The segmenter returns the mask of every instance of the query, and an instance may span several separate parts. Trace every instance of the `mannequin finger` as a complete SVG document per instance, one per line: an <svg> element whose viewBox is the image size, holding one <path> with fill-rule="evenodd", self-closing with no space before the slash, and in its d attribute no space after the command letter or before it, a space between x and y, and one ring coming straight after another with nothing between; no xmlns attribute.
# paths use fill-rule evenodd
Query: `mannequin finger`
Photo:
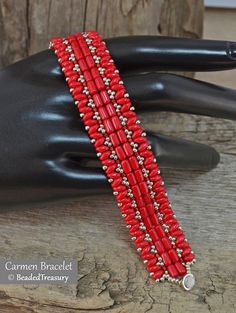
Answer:
<svg viewBox="0 0 236 313"><path fill-rule="evenodd" d="M150 36L129 36L106 39L105 41L109 50L118 67L121 71L147 71L162 70L199 71L210 71L230 69L236 68L236 43L227 41L205 40L193 39Z"/></svg>
<svg viewBox="0 0 236 313"><path fill-rule="evenodd" d="M62 157L54 161L49 161L51 170L57 177L58 185L60 185L62 189L67 189L69 191L64 191L62 190L62 194L66 194L70 197L75 197L96 194L100 194L110 192L111 188L108 182L104 172L102 168L86 167L81 167L77 161L70 159L66 157Z"/></svg>
<svg viewBox="0 0 236 313"><path fill-rule="evenodd" d="M91 141L86 132L81 119L78 115L78 125L75 127L71 126L71 124L66 126L62 124L61 129L65 131L62 133L58 133L48 139L48 146L43 153L44 158L50 157L53 151L54 158L59 156L71 159L78 160L82 157L86 157L93 159L97 158L95 149Z"/></svg>
<svg viewBox="0 0 236 313"><path fill-rule="evenodd" d="M128 76L123 79L127 89L138 111L146 112L147 111L169 111L194 114L203 115L234 120L236 120L236 90L231 89L200 81L171 74L149 73L150 74Z"/></svg>
<svg viewBox="0 0 236 313"><path fill-rule="evenodd" d="M215 168L220 161L220 157L218 152L213 148L207 145L201 144L175 137L168 136L160 134L148 133L148 139L152 147L153 152L162 168L190 169L203 170L209 170Z"/></svg>
<svg viewBox="0 0 236 313"><path fill-rule="evenodd" d="M107 39L105 41L110 52L118 68L123 75L128 72L141 72L156 71L160 70L165 71L211 71L231 69L236 68L236 42L209 40L203 40L193 39L150 36L129 36L125 37L119 37ZM24 69L24 73L28 72L26 68L32 68L32 79L34 80L35 76L35 72L42 75L41 83L44 84L45 77L56 76L61 77L61 71L53 50L48 49L10 66L14 66L16 71L22 65L26 63L27 65Z"/></svg>
<svg viewBox="0 0 236 313"><path fill-rule="evenodd" d="M209 146L202 144L196 143L178 138L157 134L159 135L149 133L148 139L152 146L153 151L161 168L183 169L200 170L210 170L216 167L220 160L219 153L213 148ZM81 158L80 161L80 166L97 167L101 167L101 164L99 160L94 160L90 158Z"/></svg>
<svg viewBox="0 0 236 313"><path fill-rule="evenodd" d="M109 193L111 193L111 189L104 172L101 167L101 164L97 158L96 162L88 158L81 158L75 159L71 158L67 155L63 155L53 160L45 160L43 168L48 172L42 178L42 186L38 189L33 185L25 186L24 182L11 192L7 193L3 191L3 196L1 200L5 207L15 207L21 205L25 208L26 204L32 206L36 199L42 203L48 202L52 200L77 198L81 196L87 196ZM180 168L208 169L215 166L219 159L217 153L212 148L202 145L196 144L182 140L161 135L152 134L148 137L153 147L153 150L158 159L161 168L165 167ZM22 201L22 194L25 194ZM47 177L46 182L44 177Z"/></svg>
<svg viewBox="0 0 236 313"><path fill-rule="evenodd" d="M219 155L217 151L211 147L202 144L196 143L178 138L147 132L147 136L148 140L152 146L154 154L156 157L161 167L172 168L197 169L203 169L208 170L213 168L219 163ZM75 134L67 137L65 136L61 138L62 140L58 145L58 150L57 150L53 147L54 150L59 152L60 148L62 152L57 154L63 159L70 160L77 168L83 166L92 168L93 167L101 167L101 164L97 157L96 152L85 132L81 135ZM49 148L51 150L50 145Z"/></svg>
<svg viewBox="0 0 236 313"><path fill-rule="evenodd" d="M127 89L135 103L138 110L163 110L198 114L231 119L235 119L236 115L236 91L231 89L221 87L211 84L171 74L151 73L143 75L135 75L123 77ZM52 104L49 106L62 104L60 107L65 119L68 112L70 113L72 109L70 105L73 101L71 96L61 74L58 74L54 67L57 67L57 61L53 53L50 57L54 60L48 60L48 64L51 69L46 84L48 87L44 89L44 93ZM32 57L31 63L38 62L40 66L37 67L37 71L39 71L43 77L45 69L42 65L43 61L53 51L46 51ZM21 61L11 66L13 69L22 73L22 69L25 61ZM23 89L23 93L31 94L35 85L30 84L31 91ZM55 80L50 77L50 75L60 75ZM39 75L39 84L45 84L43 81ZM55 81L52 85L48 82ZM36 84L34 88L39 88ZM56 118L54 113L53 119ZM61 114L59 118L63 118Z"/></svg>

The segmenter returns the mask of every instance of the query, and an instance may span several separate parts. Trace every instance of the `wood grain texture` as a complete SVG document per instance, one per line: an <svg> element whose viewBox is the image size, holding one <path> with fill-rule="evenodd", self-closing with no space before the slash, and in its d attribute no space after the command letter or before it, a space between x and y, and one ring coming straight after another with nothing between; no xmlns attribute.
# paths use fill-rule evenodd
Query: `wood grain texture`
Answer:
<svg viewBox="0 0 236 313"><path fill-rule="evenodd" d="M0 214L0 240L1 244L0 257L19 258L74 258L78 260L79 269L77 286L73 285L60 286L18 285L0 285L0 312L28 312L32 313L73 312L117 312L129 313L133 311L139 313L152 312L168 313L197 312L224 312L231 313L235 312L235 262L236 254L235 233L236 209L235 211L236 197L235 191L236 185L236 158L222 153L222 160L220 166L212 172L201 172L163 171L168 191L176 212L198 257L198 261L194 267L193 271L196 276L197 283L193 291L187 294L177 286L168 284L157 284L148 278L147 273L139 259L122 220L120 213L111 196L95 198L84 198L77 202L72 202L62 206L53 205L49 207L34 208L25 210L11 210Z"/></svg>
<svg viewBox="0 0 236 313"><path fill-rule="evenodd" d="M161 35L168 36L178 37L195 38L197 39L202 37L203 31L204 5L203 1L195 0L182 0L178 1L172 0L165 0L161 6L160 15L160 19L159 30ZM193 77L195 73L183 72L178 74L185 75L183 76Z"/></svg>
<svg viewBox="0 0 236 313"><path fill-rule="evenodd" d="M30 30L29 39L29 43L27 49L27 53L30 55L47 48L49 42L53 36L64 36L71 33L75 33L77 31L82 31L84 27L84 21L86 4L87 2L83 0L59 0L61 1L53 0L29 0L28 7L28 19L29 23L28 26Z"/></svg>
<svg viewBox="0 0 236 313"><path fill-rule="evenodd" d="M0 66L2 67L7 65L34 53L47 49L48 43L53 36L62 36L87 29L97 29L102 35L105 38L124 35L156 35L160 34L159 29L161 29L161 34L170 36L201 37L202 33L203 15L203 0L177 0L173 1L165 0L57 0L21 0L19 5L19 0L2 0L0 3L0 37L2 42L0 49Z"/></svg>
<svg viewBox="0 0 236 313"><path fill-rule="evenodd" d="M236 155L236 140L232 140L236 137L236 122L224 119L218 119L209 117L193 115L189 114L179 114L168 112L161 112L157 114L147 113L142 115L144 121L146 129L152 129L159 133L163 133L167 135L175 136L213 146L217 151L228 154L232 155Z"/></svg>
<svg viewBox="0 0 236 313"><path fill-rule="evenodd" d="M0 67L3 67L27 56L28 35L27 18L27 0L21 0L21 5L17 5L16 0L0 0L0 40L1 38L0 47Z"/></svg>
<svg viewBox="0 0 236 313"><path fill-rule="evenodd" d="M85 25L85 29L91 28L96 29L106 38L115 36L130 35L154 35L158 34L158 28L160 8L163 1L144 0L120 0L116 1L110 0L105 1L99 0L94 1L92 0L88 0L87 3Z"/></svg>
<svg viewBox="0 0 236 313"><path fill-rule="evenodd" d="M203 30L204 5L202 1L196 0L183 0L179 1L171 0L164 0L161 9L159 30L162 35L169 36L181 37L194 38L201 38Z"/></svg>

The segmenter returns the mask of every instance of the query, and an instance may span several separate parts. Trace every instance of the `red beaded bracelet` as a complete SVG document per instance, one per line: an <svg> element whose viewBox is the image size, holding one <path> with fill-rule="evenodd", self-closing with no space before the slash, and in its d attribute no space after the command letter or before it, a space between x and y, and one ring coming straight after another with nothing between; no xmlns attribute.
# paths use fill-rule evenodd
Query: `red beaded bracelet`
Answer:
<svg viewBox="0 0 236 313"><path fill-rule="evenodd" d="M158 282L166 280L180 284L187 290L191 289L196 281L189 268L195 261L195 256L172 210L157 163L147 139L146 134L141 126L117 69L104 42L98 33L94 31L82 32L62 38L53 38L50 45L54 50L66 79L69 88L89 136L96 149L97 155L101 161L107 177L135 245L152 278Z"/></svg>

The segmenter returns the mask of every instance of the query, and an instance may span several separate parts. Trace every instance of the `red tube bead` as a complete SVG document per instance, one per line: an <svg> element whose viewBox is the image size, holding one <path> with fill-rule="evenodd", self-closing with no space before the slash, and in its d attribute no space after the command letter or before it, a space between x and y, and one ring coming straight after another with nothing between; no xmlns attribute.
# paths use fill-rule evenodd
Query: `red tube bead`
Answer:
<svg viewBox="0 0 236 313"><path fill-rule="evenodd" d="M169 273L171 277L176 278L178 276L178 272L175 266L176 265L171 264L167 267L168 273Z"/></svg>
<svg viewBox="0 0 236 313"><path fill-rule="evenodd" d="M91 74L95 80L97 77L100 77L100 74L97 68L92 68L91 70Z"/></svg>
<svg viewBox="0 0 236 313"><path fill-rule="evenodd" d="M134 185L132 189L133 193L135 197L136 198L142 197L140 196L142 195L140 190L138 186L139 185ZM127 173L129 173L131 170L130 166L128 171L124 171ZM128 161L124 161L122 162L126 162ZM124 168L124 167L122 164L123 168Z"/></svg>
<svg viewBox="0 0 236 313"><path fill-rule="evenodd" d="M93 79L92 78L92 77L89 71L85 71L83 74L84 77L87 82Z"/></svg>
<svg viewBox="0 0 236 313"><path fill-rule="evenodd" d="M99 107L103 106L103 102L99 94L94 94L93 97L94 102L97 107Z"/></svg>
<svg viewBox="0 0 236 313"><path fill-rule="evenodd" d="M151 215L150 216L151 220L154 226L155 225L159 225L159 221L158 218L155 213ZM154 212L154 207L153 210Z"/></svg>
<svg viewBox="0 0 236 313"><path fill-rule="evenodd" d="M138 169L139 167L138 161L137 161L136 157L133 156L129 158L131 166L134 170Z"/></svg>
<svg viewBox="0 0 236 313"><path fill-rule="evenodd" d="M158 235L154 229L151 229L149 232L151 237L154 242L158 241L159 240L159 236Z"/></svg>
<svg viewBox="0 0 236 313"><path fill-rule="evenodd" d="M131 185L136 185L137 183L136 178L135 180L135 175L132 173L131 173L127 174L127 176L128 180ZM120 147L122 150L122 151L124 150ZM125 155L124 153L124 157L125 159Z"/></svg>
<svg viewBox="0 0 236 313"><path fill-rule="evenodd" d="M106 105L106 108L108 112L110 117L115 116L116 116L116 112L113 104L110 103Z"/></svg>
<svg viewBox="0 0 236 313"><path fill-rule="evenodd" d="M122 147L120 146L119 146L115 148L116 153L118 157L120 160L124 160L126 157L126 156ZM129 181L129 178L128 179Z"/></svg>
<svg viewBox="0 0 236 313"><path fill-rule="evenodd" d="M89 69L88 68L88 67L84 59L79 59L78 62L80 67L83 72Z"/></svg>
<svg viewBox="0 0 236 313"><path fill-rule="evenodd" d="M112 133L111 135L110 133L110 138L111 142L115 148L116 147L120 144L117 134L116 136L116 133Z"/></svg>
<svg viewBox="0 0 236 313"><path fill-rule="evenodd" d="M155 229L157 233L159 236L160 238L161 236L161 238L166 236L166 235L162 227L160 226L156 226Z"/></svg>
<svg viewBox="0 0 236 313"><path fill-rule="evenodd" d="M143 182L144 180L143 174L141 170L139 169L134 172L136 178L139 183Z"/></svg>
<svg viewBox="0 0 236 313"><path fill-rule="evenodd" d="M87 57L86 55L86 59L85 57L88 66L90 69L96 66L95 65L93 58L91 57L93 56L88 55Z"/></svg>
<svg viewBox="0 0 236 313"><path fill-rule="evenodd" d="M145 204L142 197L138 197L137 199L136 197L136 200L138 207L142 206L146 205Z"/></svg>
<svg viewBox="0 0 236 313"><path fill-rule="evenodd" d="M98 110L99 114L103 121L104 120L109 118L109 115L105 107L103 106L101 107L99 107Z"/></svg>
<svg viewBox="0 0 236 313"><path fill-rule="evenodd" d="M96 86L93 81L88 81L87 84L90 94L93 95L99 91L97 90Z"/></svg>
<svg viewBox="0 0 236 313"><path fill-rule="evenodd" d="M132 169L128 161L129 160L123 160L121 163L123 169L126 174L130 173L132 170ZM136 186L133 186L137 189L140 189ZM114 135L113 133L112 135ZM133 190L134 192L134 189Z"/></svg>
<svg viewBox="0 0 236 313"><path fill-rule="evenodd" d="M97 89L100 91L104 90L105 88L103 81L100 77L96 77L98 78L95 78L95 81Z"/></svg>
<svg viewBox="0 0 236 313"><path fill-rule="evenodd" d="M170 257L173 263L176 263L179 259L179 258L175 250L173 249L172 249L168 251Z"/></svg>
<svg viewBox="0 0 236 313"><path fill-rule="evenodd" d="M172 247L172 246L169 239L167 237L163 237L165 238L162 238L162 242L164 246L167 251L173 248Z"/></svg>
<svg viewBox="0 0 236 313"><path fill-rule="evenodd" d="M124 143L123 146L124 151L127 157L129 157L133 155L133 151L130 145L130 143L126 142L128 143Z"/></svg>
<svg viewBox="0 0 236 313"><path fill-rule="evenodd" d="M186 272L186 268L181 264L183 263L177 262L176 261L175 266L180 275L184 275Z"/></svg>
<svg viewBox="0 0 236 313"><path fill-rule="evenodd" d="M147 212L146 206L142 206L144 207L140 207L139 210L141 214L143 219L144 219L148 218L149 214L148 216L148 210Z"/></svg>
<svg viewBox="0 0 236 313"><path fill-rule="evenodd" d="M165 250L163 245L161 241L162 240L157 240L156 242L155 240L155 245L157 250L159 254L163 254Z"/></svg>
<svg viewBox="0 0 236 313"><path fill-rule="evenodd" d="M107 119L103 121L104 127L107 133L110 134L113 132L114 132L114 128L112 122L108 119Z"/></svg>
<svg viewBox="0 0 236 313"><path fill-rule="evenodd" d="M139 184L140 189L142 193L143 194L147 194L148 190L148 188L146 182L143 182Z"/></svg>
<svg viewBox="0 0 236 313"><path fill-rule="evenodd" d="M122 129L118 131L117 134L121 143L123 143L127 142L127 138L124 131Z"/></svg>
<svg viewBox="0 0 236 313"><path fill-rule="evenodd" d="M110 102L110 98L107 92L107 91L104 90L100 92L100 95L102 100L104 104L108 104Z"/></svg>
<svg viewBox="0 0 236 313"><path fill-rule="evenodd" d="M90 51L88 47L86 46L88 45L80 45L80 47L82 51L84 56L90 56Z"/></svg>
<svg viewBox="0 0 236 313"><path fill-rule="evenodd" d="M148 230L152 229L152 224L150 218L148 217L144 218L143 216L144 223L147 229Z"/></svg>
<svg viewBox="0 0 236 313"><path fill-rule="evenodd" d="M118 130L122 129L122 126L118 117L117 116L113 116L111 119L111 120L113 124L115 129Z"/></svg>
<svg viewBox="0 0 236 313"><path fill-rule="evenodd" d="M167 252L163 252L161 255L163 262L165 265L165 266L169 266L171 264L171 260Z"/></svg>

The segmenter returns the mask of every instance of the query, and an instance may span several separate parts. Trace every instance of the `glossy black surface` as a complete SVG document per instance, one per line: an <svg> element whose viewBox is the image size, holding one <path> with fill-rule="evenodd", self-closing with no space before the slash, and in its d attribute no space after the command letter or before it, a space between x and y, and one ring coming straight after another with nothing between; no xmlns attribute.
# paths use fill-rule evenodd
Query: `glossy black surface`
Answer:
<svg viewBox="0 0 236 313"><path fill-rule="evenodd" d="M53 51L47 50L12 65L0 72L0 101L1 105L0 126L0 203L1 207L25 205L36 202L43 203L50 200L59 200L67 198L74 198L84 195L102 194L111 191L95 153L94 149L84 129L82 122L76 109ZM236 119L236 91L175 75L159 73L155 70L218 70L236 67L236 47L235 43L152 37L138 37L124 37L106 40L111 53L120 71L128 91L136 107L136 113L150 111L170 111L190 113ZM203 145L159 134L148 133L148 138L158 159L161 167L181 168L210 169L216 166L219 161L219 155L213 148ZM151 73L139 74L151 71Z"/></svg>

